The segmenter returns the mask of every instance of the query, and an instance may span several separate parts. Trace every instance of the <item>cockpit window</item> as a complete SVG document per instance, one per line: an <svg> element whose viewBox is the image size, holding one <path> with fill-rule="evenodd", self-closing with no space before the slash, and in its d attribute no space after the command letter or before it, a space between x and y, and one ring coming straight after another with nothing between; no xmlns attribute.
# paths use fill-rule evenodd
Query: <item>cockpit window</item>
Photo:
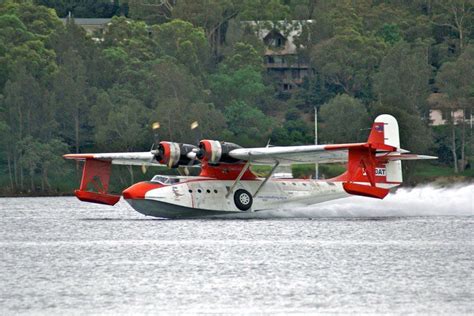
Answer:
<svg viewBox="0 0 474 316"><path fill-rule="evenodd" d="M156 175L151 180L152 182L156 182L167 185L175 184L180 182L180 179L175 177L168 176Z"/></svg>

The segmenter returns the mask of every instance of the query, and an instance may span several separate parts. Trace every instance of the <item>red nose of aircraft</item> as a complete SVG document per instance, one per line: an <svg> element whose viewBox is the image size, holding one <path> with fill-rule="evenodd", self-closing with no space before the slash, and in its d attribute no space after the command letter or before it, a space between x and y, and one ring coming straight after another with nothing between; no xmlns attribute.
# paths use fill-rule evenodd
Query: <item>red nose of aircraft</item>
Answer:
<svg viewBox="0 0 474 316"><path fill-rule="evenodd" d="M140 182L133 185L126 189L122 192L124 199L144 199L147 192L153 189L159 188L164 186L158 183L144 182Z"/></svg>

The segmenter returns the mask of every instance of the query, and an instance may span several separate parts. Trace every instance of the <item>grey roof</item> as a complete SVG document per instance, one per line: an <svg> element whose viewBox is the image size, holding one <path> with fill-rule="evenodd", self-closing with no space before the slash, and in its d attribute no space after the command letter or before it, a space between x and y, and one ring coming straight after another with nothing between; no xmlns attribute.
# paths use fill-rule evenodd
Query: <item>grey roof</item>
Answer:
<svg viewBox="0 0 474 316"><path fill-rule="evenodd" d="M78 25L98 25L96 26L104 25L108 24L111 20L110 18L74 18L74 23ZM68 19L69 18L61 18L62 23L66 23Z"/></svg>

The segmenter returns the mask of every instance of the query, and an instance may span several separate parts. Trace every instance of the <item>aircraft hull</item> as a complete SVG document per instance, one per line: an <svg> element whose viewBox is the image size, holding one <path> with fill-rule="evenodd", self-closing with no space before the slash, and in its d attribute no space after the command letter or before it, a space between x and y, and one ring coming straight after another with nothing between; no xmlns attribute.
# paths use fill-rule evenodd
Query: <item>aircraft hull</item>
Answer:
<svg viewBox="0 0 474 316"><path fill-rule="evenodd" d="M234 211L228 211L208 210L195 208L191 208L159 201L154 200L142 199L126 199L127 202L138 212L147 216L151 216L161 218L177 219L209 217L219 215L229 215L238 213L240 212Z"/></svg>
<svg viewBox="0 0 474 316"><path fill-rule="evenodd" d="M124 198L137 212L149 216L174 219L185 218L226 217L246 218L263 211L304 206L324 202L349 196L344 190L341 183L330 183L323 181L292 179L281 179L270 181L264 185L258 194L253 196L249 209L242 209L236 201L235 193L240 190L255 194L262 180L252 181L243 181L227 196L228 188L232 186L232 181L215 181L211 180L199 181L191 181L169 186L159 186L155 188L148 182L137 184L124 191Z"/></svg>

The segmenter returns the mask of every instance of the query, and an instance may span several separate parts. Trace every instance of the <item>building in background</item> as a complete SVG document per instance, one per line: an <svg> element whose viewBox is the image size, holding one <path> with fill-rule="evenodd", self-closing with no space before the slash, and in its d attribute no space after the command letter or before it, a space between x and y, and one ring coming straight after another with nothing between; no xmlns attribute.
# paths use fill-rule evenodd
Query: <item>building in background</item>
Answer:
<svg viewBox="0 0 474 316"><path fill-rule="evenodd" d="M110 18L74 18L73 22L77 25L82 27L86 32L89 35L95 40L101 40L106 27L110 24L111 20ZM72 18L70 15L69 17L60 19L65 25L68 21L68 20Z"/></svg>
<svg viewBox="0 0 474 316"><path fill-rule="evenodd" d="M458 106L450 101L444 94L440 93L432 93L428 99L428 103L430 107L430 124L433 126L445 125L451 122L454 122L454 124L458 124L463 121L469 124L472 129L474 121L473 113L472 108L463 109Z"/></svg>
<svg viewBox="0 0 474 316"><path fill-rule="evenodd" d="M295 43L295 38L301 33L303 24L311 21L293 21L289 22L281 21L276 23L270 28L259 28L257 35L263 42L266 48L264 55L264 65L267 73L277 81L279 86L282 91L290 92L295 88L303 83L303 79L307 76L311 70L307 61L303 61L298 57L297 50Z"/></svg>

